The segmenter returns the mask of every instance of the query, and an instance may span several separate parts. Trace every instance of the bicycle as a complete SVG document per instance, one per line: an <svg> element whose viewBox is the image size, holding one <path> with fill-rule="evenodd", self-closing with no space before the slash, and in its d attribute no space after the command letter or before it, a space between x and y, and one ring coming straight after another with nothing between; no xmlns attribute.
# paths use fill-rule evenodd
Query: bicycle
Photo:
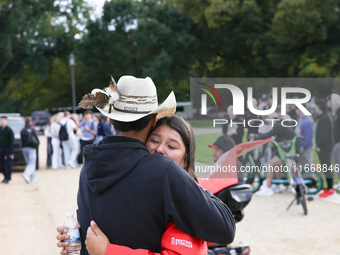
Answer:
<svg viewBox="0 0 340 255"><path fill-rule="evenodd" d="M284 184L287 188L292 186L292 190L295 195L293 200L290 204L287 209L287 211L296 200L297 204L301 204L303 209L304 215L307 215L307 206L306 201L305 194L314 194L320 191L323 186L323 181L321 177L318 173L314 172L304 172L306 179L303 178L303 175L297 165L298 160L300 155L298 153L298 141L299 137L295 136L292 140L287 140L282 142L278 142L274 140L272 142L277 149L280 158L283 162L283 168L282 179L273 179L272 182L274 184ZM260 172L254 172L249 175L248 174L249 178L246 177L246 183L253 181L258 177L259 183L256 187L257 191L260 186L259 184L265 179L265 175Z"/></svg>
<svg viewBox="0 0 340 255"><path fill-rule="evenodd" d="M260 166L266 165L265 158L265 154L267 146L267 144L264 144L261 151L260 148L256 148L254 151L246 153L242 163L242 166L247 166L248 162L250 166L250 169L246 168L246 170L251 170ZM259 190L260 187L266 176L262 176L259 172L255 171L246 171L244 177L244 182L250 186L251 190L253 193Z"/></svg>
<svg viewBox="0 0 340 255"><path fill-rule="evenodd" d="M287 209L288 211L294 202L295 201L299 204L301 203L303 209L304 215L307 215L307 207L305 194L307 193L308 189L304 183L303 178L300 171L297 169L296 164L299 154L286 154L286 165L291 165L290 171L288 173L288 180L290 184L293 188L292 190L295 195L295 196L293 200L289 205Z"/></svg>
<svg viewBox="0 0 340 255"><path fill-rule="evenodd" d="M260 171L258 171L261 167L265 166L266 164L264 157L265 149L264 148L257 158L251 153L247 153L243 161L243 166L247 167L248 162L251 165L245 169L251 170L245 172L244 178L245 183L251 186L251 190L253 193L259 190L261 186L263 181L266 179L266 175ZM323 187L323 180L320 174L314 171L312 171L312 167L307 170L306 172L304 168L300 169L300 172L302 172L302 176L303 182L307 189L307 194L315 194L319 192ZM282 184L288 188L290 183L287 179L286 173L282 173L282 179L273 179L272 184ZM291 149L292 145L292 140L288 141L283 142L284 147ZM272 142L276 146L281 146L275 141ZM281 154L286 154L289 152L285 152ZM255 168L257 171L251 171ZM294 139L298 140L298 137Z"/></svg>

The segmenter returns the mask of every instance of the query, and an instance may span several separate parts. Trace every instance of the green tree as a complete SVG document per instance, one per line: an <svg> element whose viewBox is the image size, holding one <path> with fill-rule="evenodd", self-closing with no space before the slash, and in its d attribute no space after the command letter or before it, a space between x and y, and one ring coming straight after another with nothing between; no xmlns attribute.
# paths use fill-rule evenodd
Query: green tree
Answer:
<svg viewBox="0 0 340 255"><path fill-rule="evenodd" d="M284 67L287 71L287 75L294 77L299 77L305 68L315 63L321 66L325 66L332 67L337 74L340 70L334 64L334 54L339 56L340 28L340 17L338 9L340 1L302 0L291 1L289 0L283 0L278 6L277 10L272 20L271 29L268 33L268 38L270 43L268 49L268 55L269 59L273 65L279 68ZM312 68L310 75L317 75Z"/></svg>
<svg viewBox="0 0 340 255"><path fill-rule="evenodd" d="M168 0L176 4L180 10L194 21L195 25L194 33L199 48L197 62L193 64L192 68L199 76L216 77L303 77L308 76L312 77L333 76L340 72L338 61L340 40L339 19L339 0L330 1L314 0L212 0ZM329 70L322 74L315 72L314 65L325 67Z"/></svg>
<svg viewBox="0 0 340 255"><path fill-rule="evenodd" d="M115 78L128 74L140 77L151 76L157 87L159 96L161 101L172 90L176 90L178 100L189 100L189 72L190 64L195 56L195 39L190 33L192 26L192 21L171 4L164 1L146 1L118 0L105 3L102 19L87 24L88 33L79 48L78 53L86 71L87 77L83 87L85 93L91 90L96 83L100 88L108 85L110 73Z"/></svg>
<svg viewBox="0 0 340 255"><path fill-rule="evenodd" d="M54 56L62 57L66 57L75 46L77 42L75 37L81 37L83 32L81 27L89 17L89 9L84 0L61 1L47 0L42 1L30 0L18 0L14 1L4 0L0 0L0 7L0 102L1 108L6 108L6 102L16 100L22 101L28 100L26 108L21 104L21 108L26 115L35 106L34 101L41 96L40 91L48 90L44 82L48 80L52 65L52 60ZM12 110L13 111L20 110L20 107Z"/></svg>

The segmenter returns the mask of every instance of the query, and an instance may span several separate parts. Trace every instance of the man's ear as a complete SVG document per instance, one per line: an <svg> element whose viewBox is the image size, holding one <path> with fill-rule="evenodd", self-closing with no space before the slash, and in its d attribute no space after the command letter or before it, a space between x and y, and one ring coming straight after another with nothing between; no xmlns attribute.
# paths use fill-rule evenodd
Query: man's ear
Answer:
<svg viewBox="0 0 340 255"><path fill-rule="evenodd" d="M151 131L156 125L157 119L157 115L155 116L153 116L150 122L151 126Z"/></svg>

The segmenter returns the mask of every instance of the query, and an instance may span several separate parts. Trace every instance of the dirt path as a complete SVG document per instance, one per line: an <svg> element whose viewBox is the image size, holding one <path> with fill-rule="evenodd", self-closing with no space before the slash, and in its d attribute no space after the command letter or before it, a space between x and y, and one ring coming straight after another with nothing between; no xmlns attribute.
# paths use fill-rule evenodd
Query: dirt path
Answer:
<svg viewBox="0 0 340 255"><path fill-rule="evenodd" d="M0 240L0 255L15 255L20 254L31 255L59 255L59 250L56 246L56 227L63 224L66 213L76 211L76 198L80 168L71 170L48 170L40 169L37 173L38 182L27 185L19 172L15 172L12 177L12 183L6 185L0 184ZM340 234L339 230L340 224L340 205L315 198L314 201L308 202L308 216L303 216L301 206L293 205L290 211L285 211L293 196L290 192L285 191L268 198L253 197L251 203L245 209L245 217L237 226L236 243L244 241L250 244L252 255L263 254L271 255L276 254L331 255L339 254ZM45 165L46 160L44 148L44 138L40 150L41 167Z"/></svg>
<svg viewBox="0 0 340 255"><path fill-rule="evenodd" d="M246 242L250 244L252 255L263 254L278 254L282 255L291 254L311 255L330 254L339 254L340 233L339 235L340 218L339 215L340 205L322 200L316 197L313 201L307 202L308 212L307 216L303 215L301 205L294 204L287 212L286 209L293 198L293 194L284 190L281 194L276 194L272 197L256 197L255 195L249 204L245 209L245 216L243 220L237 224L236 243L241 242Z"/></svg>

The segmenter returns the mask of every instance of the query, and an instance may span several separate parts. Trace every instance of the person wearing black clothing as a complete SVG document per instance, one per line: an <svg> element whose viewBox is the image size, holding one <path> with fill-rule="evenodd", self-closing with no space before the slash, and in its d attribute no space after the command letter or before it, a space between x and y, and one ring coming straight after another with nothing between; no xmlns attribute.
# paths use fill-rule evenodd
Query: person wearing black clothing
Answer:
<svg viewBox="0 0 340 255"><path fill-rule="evenodd" d="M14 157L13 153L14 139L14 134L11 128L7 125L8 121L6 116L1 116L0 138L0 167L4 175L4 179L1 183L7 184L11 181L12 167L12 161Z"/></svg>
<svg viewBox="0 0 340 255"><path fill-rule="evenodd" d="M332 153L332 157L334 165L334 167L340 167L340 95L333 93L328 98L328 99L327 103L329 108L331 108L332 112L334 128L334 147ZM333 188L336 189L340 190L340 181L339 181L335 186L334 184ZM337 173L339 180L340 180L340 171L337 172Z"/></svg>
<svg viewBox="0 0 340 255"><path fill-rule="evenodd" d="M87 109L84 113L84 117L79 126L81 128L82 132L82 136L80 140L80 152L78 156L78 162L79 164L83 164L83 148L87 145L93 144L95 140L95 136L96 136L98 131L97 128L97 124L93 121L92 116L92 111Z"/></svg>
<svg viewBox="0 0 340 255"><path fill-rule="evenodd" d="M287 111L289 117L292 119L297 120L298 118L297 114L296 113L296 109L298 109L295 104L289 104L289 108L288 113Z"/></svg>
<svg viewBox="0 0 340 255"><path fill-rule="evenodd" d="M258 134L258 121L255 120L260 118L259 117L251 112L250 112L249 108L245 113L245 125L248 130L248 140L250 139L249 136L249 134ZM250 121L251 120L253 121Z"/></svg>
<svg viewBox="0 0 340 255"><path fill-rule="evenodd" d="M262 134L257 134L255 137L256 140L265 139L275 136L275 141L280 142L287 140L291 140L294 138L295 134L294 130L289 127L284 127L281 123L283 119L282 118L280 107L278 107L275 113L277 119L273 127L269 132ZM259 191L255 193L258 196L271 196L276 192L280 192L279 186L273 186L272 190L272 181L274 177L274 174L277 174L276 177L281 179L281 172L275 173L272 171L267 171L266 181L266 185L263 185ZM268 168L282 165L284 162L280 159L279 154L275 146L272 152L272 157L267 163Z"/></svg>
<svg viewBox="0 0 340 255"><path fill-rule="evenodd" d="M209 144L208 146L215 149L213 154L214 158L214 162L216 162L224 153L228 151L235 146L235 144L234 140L230 137L226 135L225 135L218 137L218 138L213 144Z"/></svg>
<svg viewBox="0 0 340 255"><path fill-rule="evenodd" d="M257 140L262 139L266 139L273 136L277 137L274 139L278 142L281 142L286 140L290 140L294 138L295 134L294 130L290 127L284 127L281 123L283 119L277 119L273 127L268 133L260 134L259 134L256 136Z"/></svg>
<svg viewBox="0 0 340 255"><path fill-rule="evenodd" d="M259 126L257 119L260 119L260 117L253 113L248 109L247 109L245 113L244 120L245 118L245 126L248 130L248 140L250 140L250 134L258 134L258 124ZM254 99L252 100L254 108L257 109L257 103L256 99L252 98Z"/></svg>
<svg viewBox="0 0 340 255"><path fill-rule="evenodd" d="M327 167L327 171L325 172L327 184L327 189L323 190L325 191L318 196L322 197L327 197L334 194L336 192L333 188L333 171L329 171L329 167L331 166L331 155L333 148L334 144L333 129L333 122L331 118L327 112L327 103L325 99L317 99L316 102L315 111L318 115L318 120L317 122L315 138L316 142L316 149L320 162L322 170Z"/></svg>
<svg viewBox="0 0 340 255"><path fill-rule="evenodd" d="M82 244L81 255L88 254L84 244L87 229L90 225L90 221L94 220L108 237L111 243L127 246L134 249L140 248L155 252L160 252L161 244L161 238L167 223L171 221L181 230L194 237L208 241L226 244L233 241L235 233L235 223L232 214L227 206L209 192L204 191L183 168L173 161L157 153L150 155L145 145L146 140L150 131L156 124L156 114L159 118L172 115L175 109L175 100L173 91L164 103L158 106L155 86L150 78L140 79L130 76L123 76L118 82L116 86L120 93L121 97L111 105L103 104L103 108L96 106L99 111L110 118L117 132L117 136L107 136L97 144L89 145L84 148L85 163L80 174L78 197L78 208L77 215L81 228L80 233ZM100 92L113 100L115 93L98 90L94 90L95 96ZM146 99L144 103L140 105L133 103L134 98ZM80 105L87 106L85 97ZM59 248L66 246L58 243ZM64 240L60 234L58 240ZM64 230L58 227L60 233Z"/></svg>
<svg viewBox="0 0 340 255"><path fill-rule="evenodd" d="M115 135L115 133L114 129L111 124L109 118L104 118L103 122L102 123L103 127L103 131L104 135L103 136Z"/></svg>
<svg viewBox="0 0 340 255"><path fill-rule="evenodd" d="M37 155L37 145L33 144L32 145L32 140L30 139L30 135L32 136L38 141L38 137L32 125L32 118L30 117L26 117L25 122L26 122L25 126L21 131L21 135L22 149L26 164L26 167L23 174L22 175L26 182L30 183L35 181L36 165Z"/></svg>
<svg viewBox="0 0 340 255"><path fill-rule="evenodd" d="M243 126L244 121L241 120L240 117L233 115L233 106L229 106L227 110L227 111L229 118L227 118L228 122L227 124L222 125L222 130L223 134L225 134L229 136L234 140L235 144L239 144L242 143L242 140L244 132L244 124Z"/></svg>

